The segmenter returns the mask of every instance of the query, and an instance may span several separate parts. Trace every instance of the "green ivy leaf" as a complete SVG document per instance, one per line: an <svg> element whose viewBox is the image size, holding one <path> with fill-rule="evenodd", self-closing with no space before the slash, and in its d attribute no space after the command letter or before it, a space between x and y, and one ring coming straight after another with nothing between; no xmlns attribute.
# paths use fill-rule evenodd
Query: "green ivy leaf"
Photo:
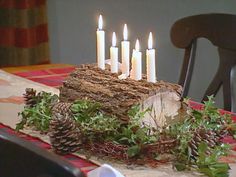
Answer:
<svg viewBox="0 0 236 177"><path fill-rule="evenodd" d="M127 152L129 157L133 157L139 154L140 150L140 147L138 145L134 145L134 146L128 148Z"/></svg>
<svg viewBox="0 0 236 177"><path fill-rule="evenodd" d="M175 164L174 162L174 166L177 171L182 171L186 170L186 164L180 163L181 162L176 162Z"/></svg>

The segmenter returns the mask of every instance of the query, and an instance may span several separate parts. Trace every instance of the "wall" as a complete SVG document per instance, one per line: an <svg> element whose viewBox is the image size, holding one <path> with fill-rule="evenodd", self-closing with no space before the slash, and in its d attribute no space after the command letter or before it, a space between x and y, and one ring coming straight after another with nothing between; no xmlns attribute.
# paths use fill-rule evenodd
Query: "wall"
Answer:
<svg viewBox="0 0 236 177"><path fill-rule="evenodd" d="M109 58L108 50L111 43L111 35L114 30L117 34L119 42L122 38L123 23L127 23L129 32L129 38L131 41L131 48L133 48L136 38L140 39L141 48L144 54L147 44L147 40L149 31L153 32L155 39L155 46L157 49L157 75L158 79L165 80L172 82L177 82L182 61L183 55L183 51L174 47L171 43L169 35L171 25L179 18L196 14L216 12L236 14L236 0L85 0L48 0L48 13L50 38L51 58L54 63L70 63L74 64L91 63L96 61L96 40L95 32L97 27L97 19L99 14L102 13L104 18L106 33L106 57ZM192 80L189 96L195 100L199 101L203 93L217 68L218 61L217 52L213 46L207 41L202 39L198 43L199 45L197 55L196 68ZM222 105L221 93L217 98L218 106Z"/></svg>

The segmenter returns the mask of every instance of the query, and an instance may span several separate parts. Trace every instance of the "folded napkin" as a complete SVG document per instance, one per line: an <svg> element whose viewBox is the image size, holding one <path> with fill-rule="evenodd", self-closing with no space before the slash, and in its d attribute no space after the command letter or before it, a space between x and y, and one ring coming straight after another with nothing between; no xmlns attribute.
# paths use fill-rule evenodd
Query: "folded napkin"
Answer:
<svg viewBox="0 0 236 177"><path fill-rule="evenodd" d="M107 164L103 164L103 165L99 167L94 170L90 171L87 175L89 177L125 177L122 174L111 166Z"/></svg>

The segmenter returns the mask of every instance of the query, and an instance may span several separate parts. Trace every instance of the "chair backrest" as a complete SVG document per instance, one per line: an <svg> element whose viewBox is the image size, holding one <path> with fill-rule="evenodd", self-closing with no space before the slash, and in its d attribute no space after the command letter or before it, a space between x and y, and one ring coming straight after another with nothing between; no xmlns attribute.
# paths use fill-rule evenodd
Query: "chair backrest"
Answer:
<svg viewBox="0 0 236 177"><path fill-rule="evenodd" d="M67 162L58 156L43 149L33 144L15 136L0 130L0 176L5 177L85 177L80 170L76 168L68 162Z"/></svg>
<svg viewBox="0 0 236 177"><path fill-rule="evenodd" d="M235 105L236 99L232 91L236 92L236 91L232 89L236 87L232 85L236 83L232 79L232 69L236 64L236 15L226 14L202 14L188 17L181 19L175 22L171 29L171 38L172 42L176 47L180 48L185 49L185 53L181 73L179 79L179 84L183 86L183 97L187 96L188 92L194 64L195 59L196 43L198 38L205 38L209 40L214 45L218 48L219 58L220 60L218 70L215 75L212 81L208 87L203 97L202 101L207 99L207 96L211 95L215 96L221 86L223 86L224 105L224 109L235 112L236 110Z"/></svg>

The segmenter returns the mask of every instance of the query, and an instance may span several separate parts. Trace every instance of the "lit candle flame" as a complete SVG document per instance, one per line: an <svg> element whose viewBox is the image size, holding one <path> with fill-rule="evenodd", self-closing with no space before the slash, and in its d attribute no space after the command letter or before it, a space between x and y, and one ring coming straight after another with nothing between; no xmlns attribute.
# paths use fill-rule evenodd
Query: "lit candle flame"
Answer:
<svg viewBox="0 0 236 177"><path fill-rule="evenodd" d="M101 30L102 30L103 26L103 22L102 15L99 15L98 25L98 29Z"/></svg>
<svg viewBox="0 0 236 177"><path fill-rule="evenodd" d="M148 49L152 49L153 47L153 41L152 32L149 33L148 44Z"/></svg>
<svg viewBox="0 0 236 177"><path fill-rule="evenodd" d="M139 40L137 38L135 45L135 50L138 51L139 51L140 47Z"/></svg>
<svg viewBox="0 0 236 177"><path fill-rule="evenodd" d="M115 47L116 45L116 34L117 33L113 32L112 37L112 46Z"/></svg>
<svg viewBox="0 0 236 177"><path fill-rule="evenodd" d="M127 25L125 23L123 33L124 40L127 40L128 38L128 34Z"/></svg>

